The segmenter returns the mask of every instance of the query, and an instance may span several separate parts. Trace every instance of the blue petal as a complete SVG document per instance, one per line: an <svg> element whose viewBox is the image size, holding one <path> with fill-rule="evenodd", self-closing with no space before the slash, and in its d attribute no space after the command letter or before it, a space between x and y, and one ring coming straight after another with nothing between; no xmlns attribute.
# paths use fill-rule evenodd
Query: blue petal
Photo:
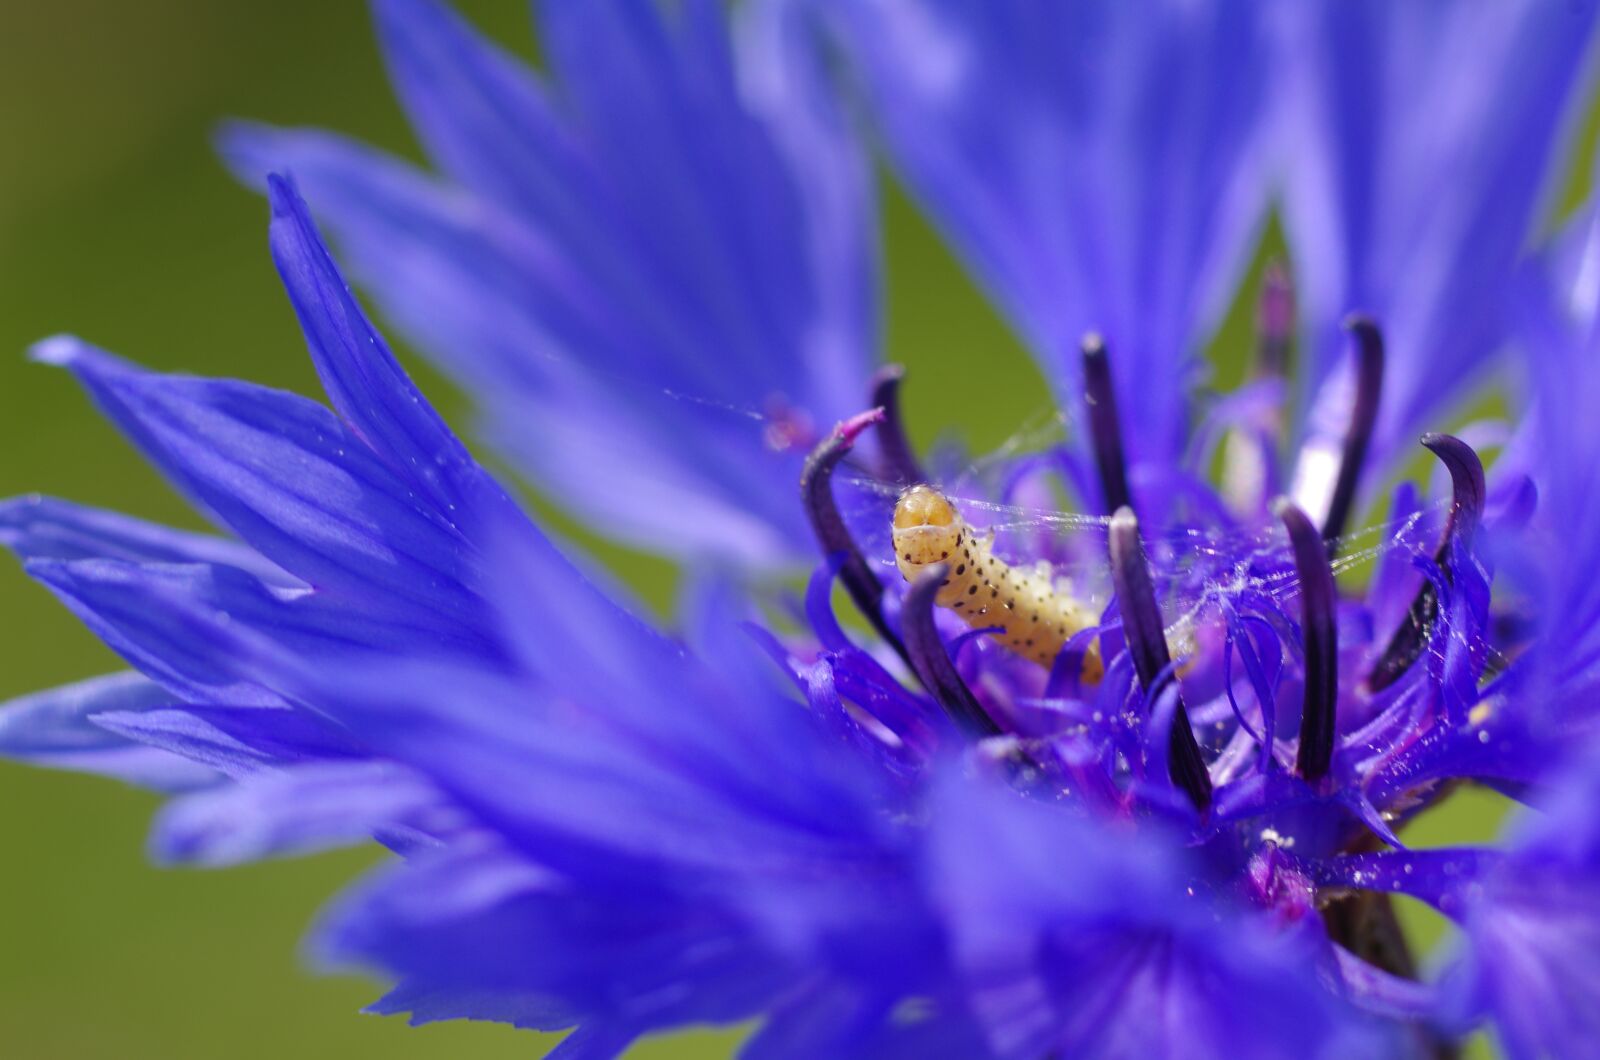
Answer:
<svg viewBox="0 0 1600 1060"><path fill-rule="evenodd" d="M1285 215L1307 327L1307 370L1302 376L1311 393L1333 374L1346 341L1338 324L1350 310L1371 314L1384 327L1390 352L1373 451L1374 468L1463 394L1506 340L1505 288L1561 161L1558 137L1582 98L1583 66L1595 23L1595 3L1390 4L1379 0L1321 0L1287 7L1291 20L1284 56L1288 78Z"/></svg>
<svg viewBox="0 0 1600 1060"><path fill-rule="evenodd" d="M375 5L379 35L397 93L427 151L450 177L491 199L514 203L526 216L560 230L560 225L590 226L606 224L606 218L575 209L593 170L544 89L517 60L472 32L465 23L441 5L423 0L385 0Z"/></svg>
<svg viewBox="0 0 1600 1060"><path fill-rule="evenodd" d="M714 4L666 17L652 6L614 2L547 5L545 34L562 98L428 0L389 0L379 6L380 31L400 95L432 156L461 187L444 187L389 159L317 134L234 129L223 149L248 179L280 167L295 171L389 314L478 396L493 438L536 481L602 531L667 553L722 553L749 565L790 561L808 545L790 485L808 440L865 401L866 365L876 338L870 175L841 115L820 88L815 55L765 24L736 52Z"/></svg>
<svg viewBox="0 0 1600 1060"><path fill-rule="evenodd" d="M36 561L27 564L28 572L45 584L112 649L187 702L282 706L284 688L292 687L301 668L325 665L358 652L422 657L461 652L480 659L496 657L497 652L472 633L419 609L374 614L321 594L267 586L241 570L203 565L142 565L110 560ZM247 636L260 644L262 650L242 651L238 641Z"/></svg>
<svg viewBox="0 0 1600 1060"><path fill-rule="evenodd" d="M1238 3L1132 5L1114 2L1062 4L890 1L874 5L832 4L897 168L1028 342L1065 410L1081 411L1079 342L1089 330L1105 334L1111 352L1126 440L1138 459L1175 462L1187 438L1186 394L1200 371L1199 356L1247 260L1264 209L1266 170L1260 147L1265 114L1268 49L1256 4Z"/></svg>
<svg viewBox="0 0 1600 1060"><path fill-rule="evenodd" d="M222 537L181 531L106 510L87 507L49 497L32 496L0 501L0 541L23 559L107 559L155 563L203 563L233 567L249 573L267 583L284 588L304 585L251 549Z"/></svg>
<svg viewBox="0 0 1600 1060"><path fill-rule="evenodd" d="M718 653L696 660L617 604L547 543L519 540L514 527L494 551L499 575L494 591L507 639L526 667L562 697L580 705L640 741L637 751L619 747L610 753L629 754L674 749L682 764L699 759L702 771L685 773L701 783L724 783L749 791L742 805L753 809L783 807L779 815L847 830L860 825L850 809L873 804L881 793L859 764L841 760L823 734L778 685L779 675L759 661L759 648L741 633L739 612L702 615L695 639ZM675 703L696 703L694 710L676 709Z"/></svg>
<svg viewBox="0 0 1600 1060"><path fill-rule="evenodd" d="M373 673L347 668L332 709L379 752L423 771L484 822L546 864L584 879L589 886L638 893L718 880L739 900L760 900L760 888L743 889L747 865L763 864L771 886L808 877L830 862L873 861L878 852L863 846L858 806L825 803L826 783L820 781L794 792L781 772L773 773L769 749L741 747L738 733L728 733L724 747L712 745L694 712L707 696L653 700L632 707L679 720L686 732L675 739L663 724L645 729L624 709L591 700L568 703L539 694L539 687L499 682L469 671L425 671L404 665ZM773 783L761 786L755 777L765 765ZM751 761L733 758L741 749L753 752ZM807 911L773 908L794 917Z"/></svg>
<svg viewBox="0 0 1600 1060"><path fill-rule="evenodd" d="M294 709L185 706L181 709L160 709L140 711L112 710L92 716L94 724L133 741L171 752L224 773L235 779L250 776L268 767L303 764L325 760L346 760L360 755L357 746L327 722Z"/></svg>
<svg viewBox="0 0 1600 1060"><path fill-rule="evenodd" d="M1266 921L1227 907L1225 897L1196 888L1198 872L1172 836L1130 834L1051 806L1030 802L1000 788L947 779L933 801L929 879L952 931L955 958L967 981L973 1009L986 1025L991 1045L999 1055L1026 1057L1056 1053L1078 1057L1181 1056L1384 1055L1384 1040L1318 981L1304 935L1274 932Z"/></svg>
<svg viewBox="0 0 1600 1060"><path fill-rule="evenodd" d="M768 1019L740 1053L749 1060L793 1060L821 1056L852 1060L917 1060L937 1056L984 1057L992 1055L980 1028L958 998L902 998L879 983L863 985L829 982L791 999Z"/></svg>
<svg viewBox="0 0 1600 1060"><path fill-rule="evenodd" d="M801 705L777 692L780 675L718 660L696 661L609 601L541 539L515 537L496 553L502 616L525 672L517 675L413 663L328 666L305 676L307 693L376 752L423 772L480 822L541 864L580 881L590 894L614 893L620 902L667 901L686 892L715 898L717 909L740 909L786 950L872 948L858 926L869 921L891 937L909 912L902 854L883 813L893 787L858 758L838 755L836 743Z"/></svg>
<svg viewBox="0 0 1600 1060"><path fill-rule="evenodd" d="M1525 820L1513 839L1511 856L1478 883L1463 919L1466 952L1444 981L1456 994L1449 1015L1465 1026L1484 1013L1490 1015L1509 1056L1515 1058L1587 1055L1600 1032L1600 1014L1593 1002L1600 985L1600 820L1600 776L1592 749L1566 773L1557 795L1540 816Z"/></svg>
<svg viewBox="0 0 1600 1060"><path fill-rule="evenodd" d="M397 161L322 133L235 127L223 144L232 164L254 183L273 167L293 170L338 233L354 274L370 287L390 318L478 398L491 439L552 494L579 508L592 526L655 549L712 553L766 563L797 548L765 515L747 510L747 494L759 475L767 485L775 482L766 456L748 473L730 469L718 453L760 431L759 416L686 398L688 383L669 392L628 361L635 341L622 334L609 293L573 274L574 266L561 251L494 204L442 187Z"/></svg>
<svg viewBox="0 0 1600 1060"><path fill-rule="evenodd" d="M233 865L269 857L308 853L363 841L382 831L448 822L450 816L437 791L413 774L386 763L353 762L316 764L265 772L215 791L193 794L169 804L157 818L151 846L159 860L209 866Z"/></svg>
<svg viewBox="0 0 1600 1060"><path fill-rule="evenodd" d="M190 497L271 560L320 591L340 594L409 613L420 610L465 617L478 609L467 584L473 576L468 548L447 518L324 408L304 398L248 384L146 373L75 340L58 337L35 348L39 359L71 368L109 417Z"/></svg>
<svg viewBox="0 0 1600 1060"><path fill-rule="evenodd" d="M243 662L221 647L189 611L170 607L172 597L225 599L230 610L247 592L227 592L248 583L248 575L200 566L149 567L113 561L85 560L68 562L31 561L26 570L45 585L110 648L184 702L220 702L251 706L279 706L283 698L245 674ZM254 586L258 593L265 596L265 587Z"/></svg>
<svg viewBox="0 0 1600 1060"><path fill-rule="evenodd" d="M685 1022L729 1022L754 1016L794 983L794 972L760 948L738 924L706 907L655 903L642 894L621 903L593 895L493 845L468 843L374 877L337 905L317 933L318 959L342 967L352 963L387 968L401 980L397 990L375 1006L381 1012L411 1011L415 1022L452 1018L494 1019L554 1030L583 1021L642 1031Z"/></svg>
<svg viewBox="0 0 1600 1060"><path fill-rule="evenodd" d="M1537 509L1531 526L1496 541L1497 553L1532 590L1537 631L1528 656L1512 671L1514 706L1548 735L1570 736L1576 730L1593 729L1600 716L1595 693L1600 690L1600 581L1573 573L1600 568L1600 492L1595 489L1596 468L1600 466L1600 434L1593 411L1600 396L1600 217L1592 205L1574 221L1551 251L1529 265L1513 289L1524 356L1521 363L1535 406L1519 434L1522 456L1537 485Z"/></svg>
<svg viewBox="0 0 1600 1060"><path fill-rule="evenodd" d="M537 353L551 342L540 322L545 318L589 348L606 341L605 305L595 303L571 276L572 267L513 214L376 149L318 130L281 129L247 123L232 123L219 135L219 150L242 182L265 188L274 172L289 172L338 234L344 266L370 288L390 319L428 346L450 351L439 366L463 379L483 401L492 401L496 384L526 390L556 383L556 359Z"/></svg>
<svg viewBox="0 0 1600 1060"><path fill-rule="evenodd" d="M549 1060L608 1060L623 1056L626 1050L638 1037L637 1032L624 1026L608 1022L592 1022L580 1026L567 1036L548 1056Z"/></svg>
<svg viewBox="0 0 1600 1060"><path fill-rule="evenodd" d="M499 498L500 492L406 376L345 285L292 183L272 176L268 181L273 217L269 235L274 258L309 344L313 361L332 404L356 434L408 484L446 515Z"/></svg>
<svg viewBox="0 0 1600 1060"><path fill-rule="evenodd" d="M177 531L107 512L49 499L25 498L0 503L0 539L28 561L28 568L126 656L187 701L257 703L277 698L258 688L246 693L235 685L246 678L242 659L218 648L215 635L203 630L235 621L265 633L284 648L313 657L365 647L380 651L434 650L450 646L481 651L480 640L422 610L310 592L305 585L248 548L225 539ZM178 618L168 605L172 593L184 593L191 604L210 608L216 621ZM184 638L198 636L199 651Z"/></svg>
<svg viewBox="0 0 1600 1060"><path fill-rule="evenodd" d="M213 770L168 751L133 742L90 720L105 712L142 712L156 710L173 703L171 694L141 675L124 671L25 696L0 706L0 755L14 760L114 777L135 784L171 792L212 784L219 775Z"/></svg>

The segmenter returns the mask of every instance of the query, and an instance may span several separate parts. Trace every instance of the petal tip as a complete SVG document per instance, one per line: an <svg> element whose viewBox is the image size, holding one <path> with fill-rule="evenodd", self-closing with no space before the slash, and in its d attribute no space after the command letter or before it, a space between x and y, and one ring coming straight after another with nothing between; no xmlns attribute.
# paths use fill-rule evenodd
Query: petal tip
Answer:
<svg viewBox="0 0 1600 1060"><path fill-rule="evenodd" d="M276 166L268 160L275 153L270 146L280 131L268 124L242 119L227 119L217 124L212 134L212 146L223 163L242 183L257 189L266 187Z"/></svg>
<svg viewBox="0 0 1600 1060"><path fill-rule="evenodd" d="M27 358L34 363L67 369L82 379L94 378L103 379L110 376L132 377L142 374L142 369L74 335L58 334L36 342L27 351Z"/></svg>
<svg viewBox="0 0 1600 1060"><path fill-rule="evenodd" d="M27 351L28 359L36 363L59 367L72 367L85 358L90 351L86 344L75 336L64 334L58 334L36 342Z"/></svg>

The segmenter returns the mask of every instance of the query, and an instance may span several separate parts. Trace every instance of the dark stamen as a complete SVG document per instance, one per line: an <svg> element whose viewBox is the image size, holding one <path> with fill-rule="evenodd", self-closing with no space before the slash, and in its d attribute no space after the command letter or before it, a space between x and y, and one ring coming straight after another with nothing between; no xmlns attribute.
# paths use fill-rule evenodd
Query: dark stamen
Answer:
<svg viewBox="0 0 1600 1060"><path fill-rule="evenodd" d="M908 662L926 689L966 733L975 738L998 734L1001 730L984 710L957 671L937 631L934 619L935 596L948 573L947 564L935 564L919 574L904 597L901 613Z"/></svg>
<svg viewBox="0 0 1600 1060"><path fill-rule="evenodd" d="M905 375L905 369L896 363L882 366L873 377L869 404L884 409L884 417L877 433L885 480L904 485L924 482L928 480L919 463L905 431L899 400L899 391Z"/></svg>
<svg viewBox="0 0 1600 1060"><path fill-rule="evenodd" d="M1429 433L1422 436L1421 444L1439 458L1450 475L1452 483L1452 501L1439 554L1441 559L1447 558L1446 550L1451 537L1458 534L1469 545L1481 520L1486 497L1485 473L1480 459L1472 447L1457 437L1441 433Z"/></svg>
<svg viewBox="0 0 1600 1060"><path fill-rule="evenodd" d="M1452 479L1452 504L1435 560L1447 582L1452 580L1451 548L1453 539L1458 536L1469 545L1481 519L1486 495L1485 477L1481 461L1470 445L1451 435L1431 433L1423 436L1421 442L1443 462ZM1432 581L1425 579L1400 626L1396 629L1367 679L1368 688L1374 692L1382 691L1403 676L1422 654L1438 614L1437 592Z"/></svg>
<svg viewBox="0 0 1600 1060"><path fill-rule="evenodd" d="M800 484L803 505L817 540L826 555L843 555L840 578L853 601L879 634L903 656L905 650L885 620L882 609L883 587L858 549L839 512L831 486L832 475L838 464L851 449L856 438L867 428L884 420L884 409L876 408L841 423L809 454L803 467Z"/></svg>
<svg viewBox="0 0 1600 1060"><path fill-rule="evenodd" d="M1112 516L1109 529L1110 562L1126 640L1147 704L1156 705L1167 684L1173 680L1170 656L1136 516L1130 507L1122 506ZM1204 810L1210 802L1211 782L1180 695L1177 702L1169 737L1169 771L1173 782L1187 793L1198 809Z"/></svg>
<svg viewBox="0 0 1600 1060"><path fill-rule="evenodd" d="M1353 315L1344 322L1356 341L1356 387L1349 425L1344 439L1339 470L1321 534L1332 552L1346 528L1376 420L1383 382L1385 355L1383 336L1375 322L1365 316Z"/></svg>
<svg viewBox="0 0 1600 1060"><path fill-rule="evenodd" d="M1083 338L1081 347L1084 379L1084 396L1093 448L1102 490L1105 511L1112 512L1131 504L1131 495L1128 487L1126 462L1114 389L1105 343L1097 333L1090 333Z"/></svg>
<svg viewBox="0 0 1600 1060"><path fill-rule="evenodd" d="M1293 335L1295 309L1293 288L1289 272L1281 262L1273 261L1266 269L1257 307L1258 344L1255 370L1259 377L1282 377L1287 375L1289 350Z"/></svg>
<svg viewBox="0 0 1600 1060"><path fill-rule="evenodd" d="M1307 514L1282 497L1273 504L1274 515L1284 524L1289 536L1300 587L1305 675L1299 749L1297 763L1300 774L1312 782L1327 774L1335 742L1338 685L1337 662L1336 588L1326 546Z"/></svg>

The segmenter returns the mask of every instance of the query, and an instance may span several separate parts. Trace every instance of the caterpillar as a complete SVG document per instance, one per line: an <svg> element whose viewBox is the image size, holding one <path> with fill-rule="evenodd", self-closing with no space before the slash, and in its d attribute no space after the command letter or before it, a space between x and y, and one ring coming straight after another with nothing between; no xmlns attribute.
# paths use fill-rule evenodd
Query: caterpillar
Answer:
<svg viewBox="0 0 1600 1060"><path fill-rule="evenodd" d="M892 536L897 567L909 582L933 564L945 564L949 573L935 596L936 603L953 611L974 629L1000 627L999 642L1015 653L1049 669L1068 638L1097 624L1096 615L1057 585L1046 563L1029 570L1013 567L992 553L993 532L980 537L969 527L950 500L930 485L915 485L902 492L893 515ZM1093 684L1101 679L1103 667L1096 641L1084 655L1082 681Z"/></svg>

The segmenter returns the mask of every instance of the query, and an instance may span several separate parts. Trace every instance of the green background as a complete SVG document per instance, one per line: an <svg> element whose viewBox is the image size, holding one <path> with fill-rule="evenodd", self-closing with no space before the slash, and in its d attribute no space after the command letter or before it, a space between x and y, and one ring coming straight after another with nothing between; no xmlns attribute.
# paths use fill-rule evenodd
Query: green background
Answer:
<svg viewBox="0 0 1600 1060"><path fill-rule="evenodd" d="M232 116L333 127L408 154L417 152L386 84L364 5L348 0L231 4L194 0L65 0L47 5L11 4L0 29L0 406L0 496L43 491L196 528L197 519L89 407L64 373L24 362L24 348L42 336L68 330L153 367L239 377L316 394L304 347L267 255L263 201L232 183L212 156L209 141L218 120ZM321 901L376 858L360 851L217 872L155 869L143 857L143 835L156 798L107 781L4 764L0 782L0 1055L30 1058L171 1057L528 1057L553 1042L496 1026L451 1024L412 1030L399 1019L359 1015L378 987L357 978L315 978L300 965L298 943ZM1052 411L1046 388L1025 355L914 210L890 188L886 199L888 355L912 368L906 400L914 434L925 445L943 425L957 425L980 451ZM116 668L118 661L7 559L0 564L0 698ZM1418 824L1430 841L1487 836L1500 812L1491 800L1470 797ZM476 1L457 6L515 49L536 60L522 3ZM971 351L983 351L996 397L978 408L930 382ZM660 603L670 591L671 573L663 564L609 548L596 549ZM724 1055L734 1038L724 1031L647 1044L638 1055ZM1238 374L1247 316L1243 299L1218 344L1223 382ZM456 423L466 422L460 398L407 355L431 396ZM1438 935L1438 922L1417 917L1424 939Z"/></svg>

